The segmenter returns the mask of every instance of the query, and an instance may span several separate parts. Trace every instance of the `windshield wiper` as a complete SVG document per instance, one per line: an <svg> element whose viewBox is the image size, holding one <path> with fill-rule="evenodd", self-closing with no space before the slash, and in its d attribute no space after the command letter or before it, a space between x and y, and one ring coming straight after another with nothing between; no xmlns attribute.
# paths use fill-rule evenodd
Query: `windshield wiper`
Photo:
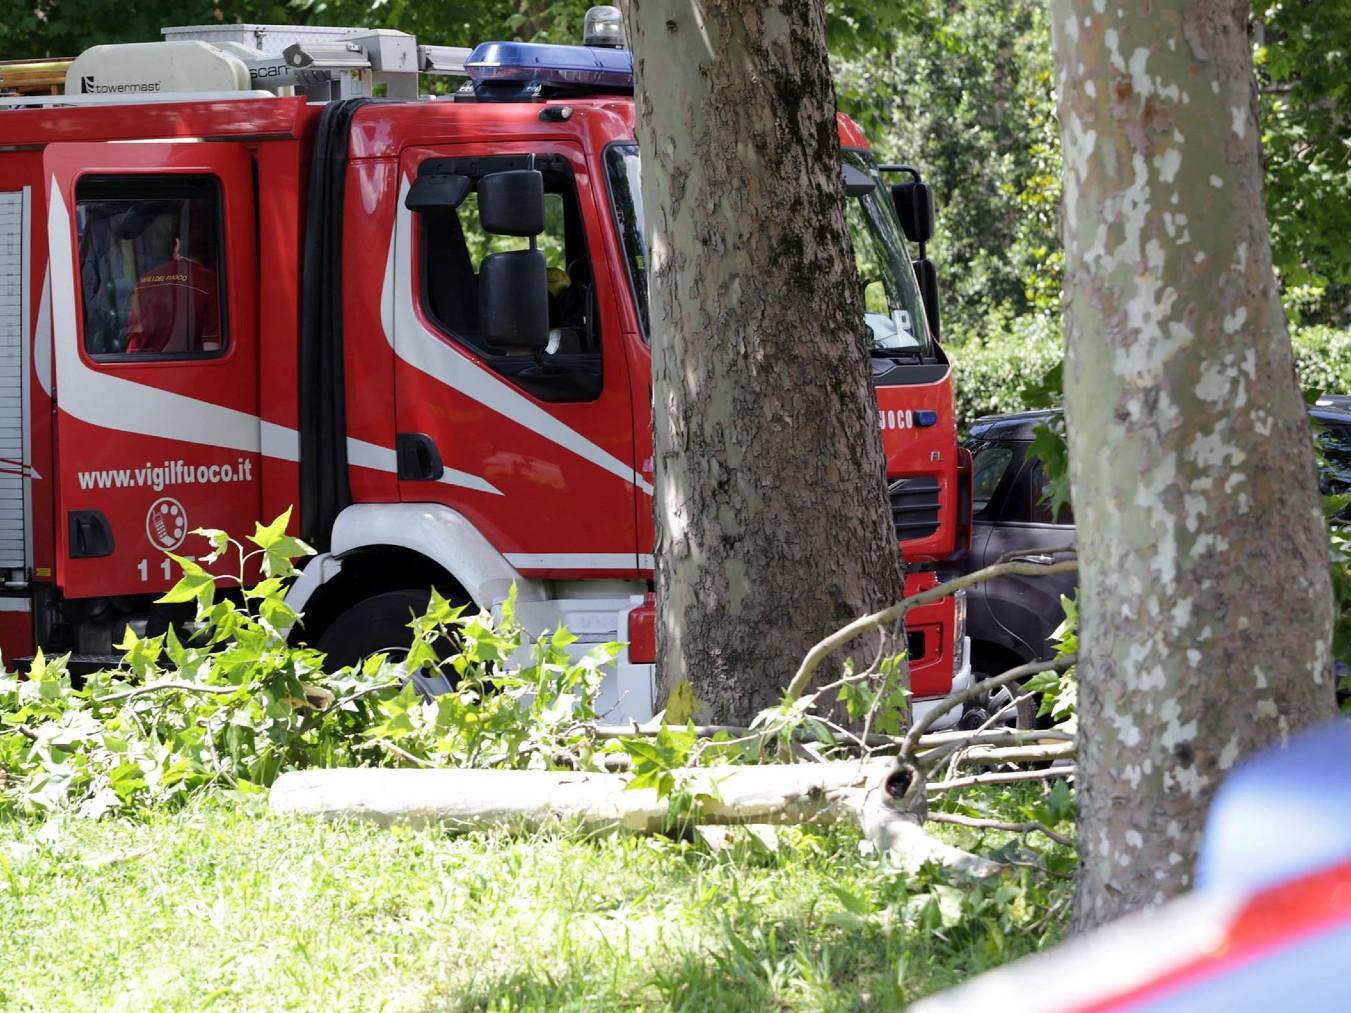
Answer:
<svg viewBox="0 0 1351 1013"><path fill-rule="evenodd" d="M907 359L917 362L922 361L922 353L916 348L897 348L893 349L873 346L870 350L871 358L902 359Z"/></svg>

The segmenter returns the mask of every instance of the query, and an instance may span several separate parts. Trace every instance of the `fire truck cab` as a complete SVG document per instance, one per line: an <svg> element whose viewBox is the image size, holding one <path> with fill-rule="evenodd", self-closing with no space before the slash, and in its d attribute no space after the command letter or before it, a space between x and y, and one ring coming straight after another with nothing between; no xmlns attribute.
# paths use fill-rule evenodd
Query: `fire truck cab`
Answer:
<svg viewBox="0 0 1351 1013"><path fill-rule="evenodd" d="M199 526L241 532L295 504L294 530L318 549L289 594L308 638L343 663L399 642L431 588L491 610L516 586L518 619L534 635L565 624L586 646L615 639L628 643L605 693L616 714L646 720L661 704L654 699L651 406L642 203L629 53L594 37L588 47L488 44L471 51L424 46L400 32L248 26L167 28L164 42L94 48L70 63L59 95L0 96L0 641L6 660L43 648L96 662L111 654L126 627L151 634L187 617L152 601L176 580L166 552L193 552L188 533ZM964 537L950 370L927 315L893 196L856 125L839 117L852 236L863 272L879 412L908 594L937 583L929 565L958 551ZM970 681L960 600L949 599L910 613L909 643L915 696L933 700ZM420 74L468 77L456 93L418 97Z"/></svg>

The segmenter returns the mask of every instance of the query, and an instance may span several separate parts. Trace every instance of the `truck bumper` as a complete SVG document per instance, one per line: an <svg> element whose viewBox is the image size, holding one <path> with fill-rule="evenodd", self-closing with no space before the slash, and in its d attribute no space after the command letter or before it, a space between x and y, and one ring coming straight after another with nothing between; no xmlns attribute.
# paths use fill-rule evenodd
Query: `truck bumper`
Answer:
<svg viewBox="0 0 1351 1013"><path fill-rule="evenodd" d="M969 688L972 684L971 651L970 638L966 636L963 640L959 658L955 660L950 695L955 695ZM938 731L949 729L956 726L962 715L964 708L960 706L954 706L945 713L931 726L931 730ZM938 696L916 699L913 703L913 719L918 720L939 705L948 696Z"/></svg>

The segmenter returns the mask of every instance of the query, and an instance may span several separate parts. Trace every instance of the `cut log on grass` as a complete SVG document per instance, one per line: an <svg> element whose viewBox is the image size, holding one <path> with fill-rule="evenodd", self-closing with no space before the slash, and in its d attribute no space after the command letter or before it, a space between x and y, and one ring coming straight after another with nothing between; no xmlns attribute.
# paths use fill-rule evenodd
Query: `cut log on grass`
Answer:
<svg viewBox="0 0 1351 1013"><path fill-rule="evenodd" d="M504 829L528 831L562 823L593 830L623 829L643 833L661 833L669 827L668 803L650 789L626 790L629 778L622 774L538 771L341 768L289 772L278 778L271 791L270 805L277 812L370 820L383 825L439 823L455 830ZM948 846L924 833L918 815L898 807L882 784L893 768L890 758L873 761L701 768L673 771L679 789L703 797L694 819L701 824L786 824L847 822L857 823L876 847L898 865L909 870L932 861L984 876L1001 870L997 864ZM907 789L900 804L910 804L916 792Z"/></svg>
<svg viewBox="0 0 1351 1013"><path fill-rule="evenodd" d="M611 773L497 770L352 768L299 771L283 774L272 787L271 806L276 811L367 819L380 823L441 823L458 830L508 826L533 829L561 822L574 822L591 829L618 827L645 833L661 832L667 822L668 804L651 789L625 790L629 777ZM706 796L698 821L706 823L781 823L830 822L839 817L835 804L844 792L863 788L886 769L886 763L837 762L812 764L701 768L674 772L678 786L692 794Z"/></svg>

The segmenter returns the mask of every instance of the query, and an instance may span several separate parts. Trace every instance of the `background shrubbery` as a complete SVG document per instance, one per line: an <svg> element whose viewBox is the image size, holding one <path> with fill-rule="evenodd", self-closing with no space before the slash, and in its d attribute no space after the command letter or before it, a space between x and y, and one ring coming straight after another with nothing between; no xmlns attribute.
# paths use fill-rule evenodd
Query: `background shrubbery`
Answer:
<svg viewBox="0 0 1351 1013"><path fill-rule="evenodd" d="M908 7L910 23L888 46L862 53L835 46L836 89L842 106L865 127L881 160L919 164L934 188L938 209L937 232L927 251L940 273L943 341L956 366L957 416L963 428L978 416L1024 408L1023 387L1037 383L1061 355L1059 295L1063 262L1058 225L1061 168L1048 11L1039 0L923 0ZM1351 393L1351 155L1345 143L1344 114L1351 97L1351 4L1268 1L1252 4L1254 57L1260 82L1266 197L1273 256L1292 333L1300 381L1305 389Z"/></svg>
<svg viewBox="0 0 1351 1013"><path fill-rule="evenodd" d="M954 389L959 427L964 429L980 416L1021 410L1028 407L1023 390L1030 384L1036 385L1051 367L1062 358L1062 340L1059 318L1047 316L1021 316L1008 321L1002 333L994 333L983 341L974 340L945 346L955 369ZM1291 333L1301 387L1327 393L1351 393L1351 332L1328 326L1293 327Z"/></svg>

